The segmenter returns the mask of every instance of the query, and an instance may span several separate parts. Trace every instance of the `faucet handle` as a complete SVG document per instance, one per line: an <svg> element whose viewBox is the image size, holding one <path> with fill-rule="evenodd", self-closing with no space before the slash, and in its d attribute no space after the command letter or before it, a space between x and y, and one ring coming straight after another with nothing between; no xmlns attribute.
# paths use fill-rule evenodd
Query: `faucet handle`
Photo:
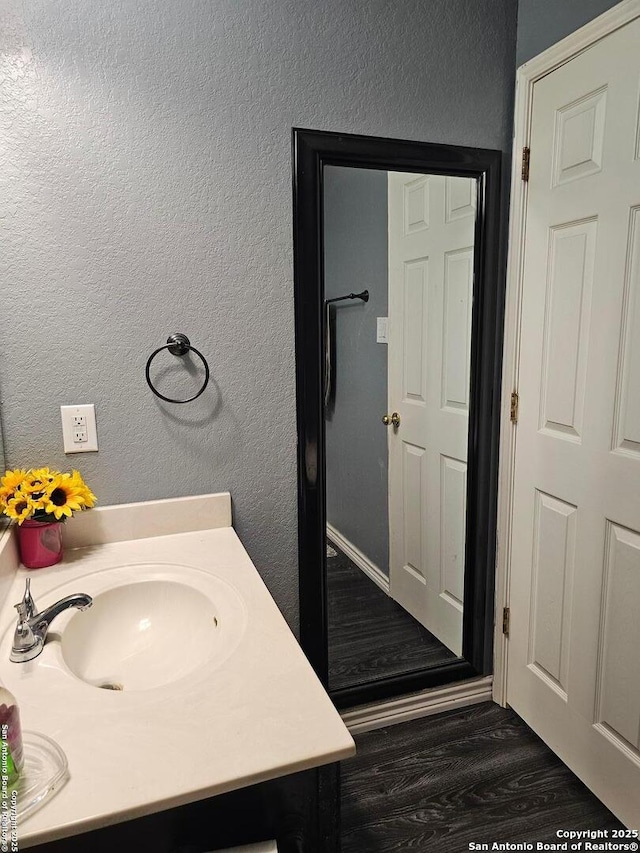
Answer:
<svg viewBox="0 0 640 853"><path fill-rule="evenodd" d="M30 590L30 583L31 579L27 577L26 582L25 591L21 602L15 606L21 619L30 618L36 613L36 606Z"/></svg>
<svg viewBox="0 0 640 853"><path fill-rule="evenodd" d="M25 602L21 602L13 606L18 610L19 623L25 621L29 618L27 611L27 606L23 603Z"/></svg>

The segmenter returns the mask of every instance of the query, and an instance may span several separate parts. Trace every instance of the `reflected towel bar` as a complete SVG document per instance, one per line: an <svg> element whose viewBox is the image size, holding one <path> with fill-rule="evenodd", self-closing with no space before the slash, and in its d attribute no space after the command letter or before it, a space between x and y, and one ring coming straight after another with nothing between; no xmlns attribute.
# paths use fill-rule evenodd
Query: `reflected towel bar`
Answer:
<svg viewBox="0 0 640 853"><path fill-rule="evenodd" d="M325 306L339 301L355 299L360 299L364 302L368 302L369 298L369 290L365 290L357 294L353 293L343 296L325 300Z"/></svg>

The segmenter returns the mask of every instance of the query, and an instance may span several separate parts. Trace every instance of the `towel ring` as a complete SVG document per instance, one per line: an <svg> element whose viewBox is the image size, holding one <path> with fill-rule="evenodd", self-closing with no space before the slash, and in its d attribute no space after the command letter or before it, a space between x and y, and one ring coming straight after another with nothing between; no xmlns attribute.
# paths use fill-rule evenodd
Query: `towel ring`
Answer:
<svg viewBox="0 0 640 853"><path fill-rule="evenodd" d="M191 402L199 397L204 391L208 383L210 376L210 372L208 364L205 358L201 352L191 345L187 336L181 333L177 333L169 336L167 343L154 351L150 356L146 364L145 373L147 383L154 394L161 399L169 403L182 404ZM181 357L190 351L194 352L201 360L205 369L205 376L204 381L201 387L195 395L185 400L178 400L170 398L164 395L157 390L152 383L150 377L150 367L153 360L159 353L166 349L172 354Z"/></svg>

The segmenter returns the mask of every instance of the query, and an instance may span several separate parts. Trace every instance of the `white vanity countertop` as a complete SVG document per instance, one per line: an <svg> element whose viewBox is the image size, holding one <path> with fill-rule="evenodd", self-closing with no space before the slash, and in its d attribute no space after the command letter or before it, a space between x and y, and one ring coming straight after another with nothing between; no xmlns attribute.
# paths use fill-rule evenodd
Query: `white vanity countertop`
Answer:
<svg viewBox="0 0 640 853"><path fill-rule="evenodd" d="M40 809L17 826L21 848L120 822L298 771L347 758L355 752L354 742L309 664L232 527L228 526L125 541L113 541L67 550L62 564L41 570L18 569L0 612L0 678L18 699L23 729L41 732L54 739L67 755L70 772L69 782ZM74 582L74 591L92 593L90 577L83 584L82 576L127 565L148 564L183 566L212 573L236 589L246 606L246 628L235 651L212 672L148 691L121 692L101 690L60 671L60 643L55 637L58 621L53 622L43 653L33 663L13 664L7 659L16 618L13 605L21 599L26 576L32 577L32 593L39 608L56 599L55 588Z"/></svg>

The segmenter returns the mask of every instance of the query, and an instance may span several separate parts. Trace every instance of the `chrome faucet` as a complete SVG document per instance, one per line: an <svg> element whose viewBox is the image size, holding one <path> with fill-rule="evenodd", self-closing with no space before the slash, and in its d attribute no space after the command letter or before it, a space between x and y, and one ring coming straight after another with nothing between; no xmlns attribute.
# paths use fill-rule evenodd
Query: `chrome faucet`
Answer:
<svg viewBox="0 0 640 853"><path fill-rule="evenodd" d="M36 606L30 591L30 578L27 578L25 591L22 602L15 605L18 612L18 622L15 630L10 660L17 663L31 660L41 654L51 622L59 615L69 608L73 607L83 611L92 606L92 599L88 594L78 593L64 597L41 612L36 612Z"/></svg>

